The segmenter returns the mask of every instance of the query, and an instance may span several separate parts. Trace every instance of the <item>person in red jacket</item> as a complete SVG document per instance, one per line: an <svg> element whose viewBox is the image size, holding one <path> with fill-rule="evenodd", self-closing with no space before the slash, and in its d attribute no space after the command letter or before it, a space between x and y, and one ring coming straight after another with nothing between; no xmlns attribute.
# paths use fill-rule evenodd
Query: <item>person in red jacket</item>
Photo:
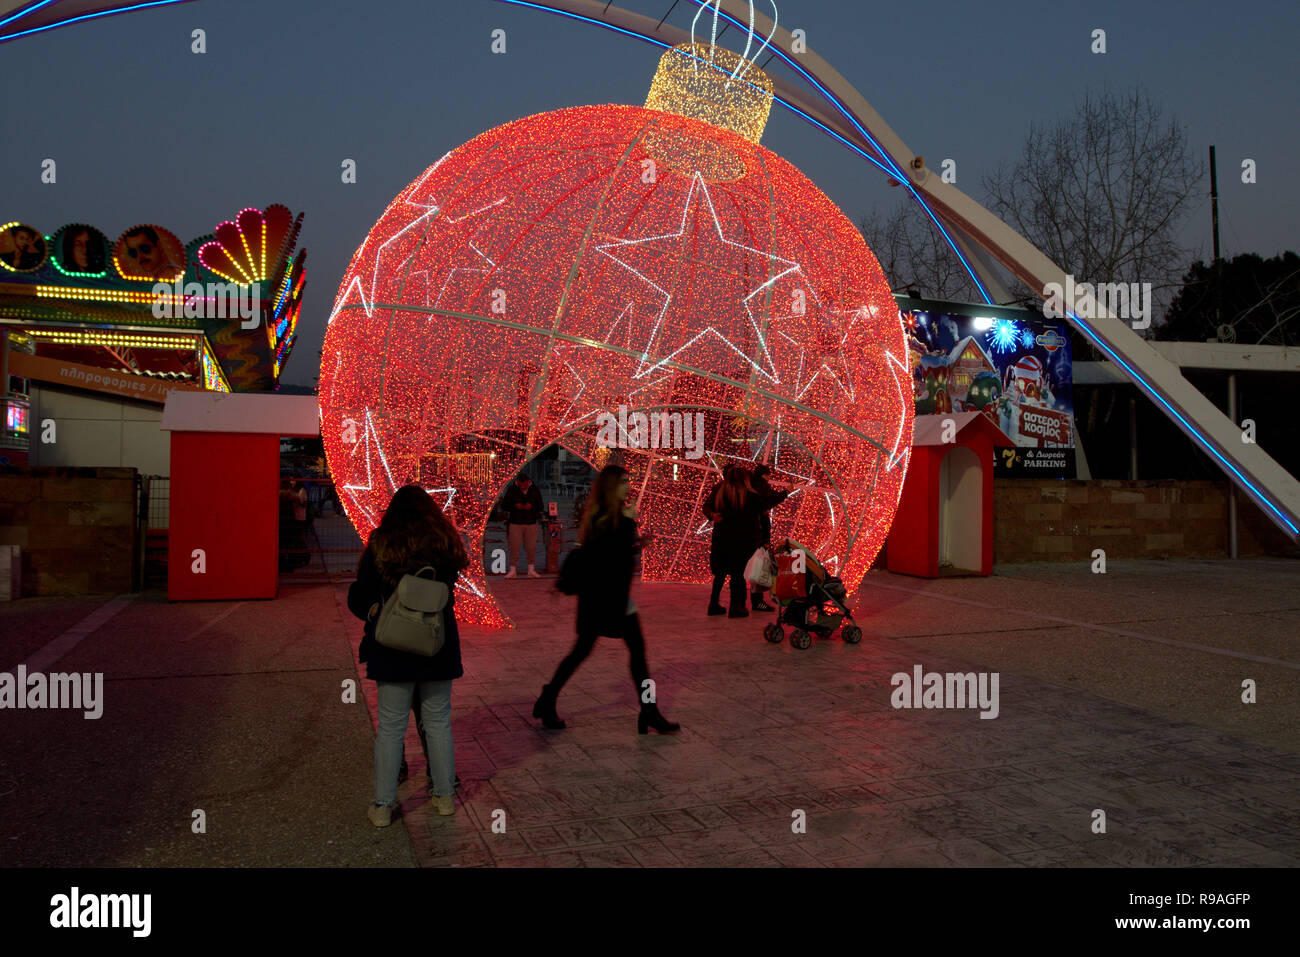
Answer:
<svg viewBox="0 0 1300 957"><path fill-rule="evenodd" d="M464 675L455 610L455 585L460 572L468 566L468 558L459 533L424 489L412 483L396 491L378 526L371 534L348 594L348 609L366 625L358 657L366 664L366 677L377 682L378 731L374 749L374 801L366 814L377 828L391 824L395 810L399 771L403 757L403 741L412 706L420 705L435 806L442 815L454 814L454 758L451 728L451 683ZM427 657L387 648L374 639L379 612L404 575L416 573L425 566L433 566L438 581L447 584L450 594L444 610L445 644L434 656Z"/></svg>

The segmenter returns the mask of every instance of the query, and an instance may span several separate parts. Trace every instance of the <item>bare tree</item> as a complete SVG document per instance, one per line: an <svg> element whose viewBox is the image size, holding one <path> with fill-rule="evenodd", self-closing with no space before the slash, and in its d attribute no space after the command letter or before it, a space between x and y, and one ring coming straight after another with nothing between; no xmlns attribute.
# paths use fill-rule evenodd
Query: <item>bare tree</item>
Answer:
<svg viewBox="0 0 1300 957"><path fill-rule="evenodd" d="M1049 125L1031 125L1018 160L983 178L984 204L1080 282L1151 282L1158 316L1180 285L1189 253L1177 242L1177 229L1201 191L1205 165L1193 161L1184 130L1139 91L1116 95L1107 92L1084 95L1067 118ZM895 290L910 288L942 298L975 300L977 294L970 278L927 215L909 198L886 218L874 210L858 224ZM1037 301L1040 292L1015 281L1006 284L1020 302Z"/></svg>
<svg viewBox="0 0 1300 957"><path fill-rule="evenodd" d="M1158 306L1164 306L1179 287L1190 255L1177 241L1178 228L1200 194L1206 167L1191 156L1184 129L1137 89L1126 93L1085 94L1068 117L1049 125L1031 124L1018 160L985 177L986 206L1081 282L1151 282Z"/></svg>
<svg viewBox="0 0 1300 957"><path fill-rule="evenodd" d="M857 224L869 247L876 256L893 290L898 293L913 289L930 298L973 301L977 299L977 290L965 269L954 255L937 229L910 197L885 218L876 207Z"/></svg>

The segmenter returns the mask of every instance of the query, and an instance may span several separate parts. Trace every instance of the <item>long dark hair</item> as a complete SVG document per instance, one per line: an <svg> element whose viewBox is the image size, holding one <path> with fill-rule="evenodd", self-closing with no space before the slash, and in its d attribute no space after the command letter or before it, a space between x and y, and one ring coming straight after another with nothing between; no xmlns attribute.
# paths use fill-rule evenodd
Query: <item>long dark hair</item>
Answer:
<svg viewBox="0 0 1300 957"><path fill-rule="evenodd" d="M724 479L717 492L715 506L718 512L742 509L755 491L751 483L749 472L743 467L738 465L731 465L724 471Z"/></svg>
<svg viewBox="0 0 1300 957"><path fill-rule="evenodd" d="M616 493L621 483L629 474L627 470L617 465L607 465L597 475L582 514L579 538L584 545L592 536L617 527L622 518L622 504L618 499Z"/></svg>
<svg viewBox="0 0 1300 957"><path fill-rule="evenodd" d="M379 575L387 587L395 587L404 574L418 570L412 567L418 561L438 562L453 565L458 572L468 566L469 560L458 531L424 489L411 483L399 489L392 498L379 524L371 534L369 544Z"/></svg>

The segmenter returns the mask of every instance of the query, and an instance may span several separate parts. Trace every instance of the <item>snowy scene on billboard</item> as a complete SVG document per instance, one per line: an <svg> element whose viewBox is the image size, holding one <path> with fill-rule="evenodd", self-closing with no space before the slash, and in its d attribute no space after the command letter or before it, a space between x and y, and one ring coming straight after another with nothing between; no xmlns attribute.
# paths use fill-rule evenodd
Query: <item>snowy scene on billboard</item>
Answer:
<svg viewBox="0 0 1300 957"><path fill-rule="evenodd" d="M900 313L909 341L916 414L982 411L1013 441L1019 454L998 459L999 471L1058 475L1073 474L1072 373L1069 339L1062 324L1044 320L1039 314L1026 312L1016 318L970 315L904 308Z"/></svg>

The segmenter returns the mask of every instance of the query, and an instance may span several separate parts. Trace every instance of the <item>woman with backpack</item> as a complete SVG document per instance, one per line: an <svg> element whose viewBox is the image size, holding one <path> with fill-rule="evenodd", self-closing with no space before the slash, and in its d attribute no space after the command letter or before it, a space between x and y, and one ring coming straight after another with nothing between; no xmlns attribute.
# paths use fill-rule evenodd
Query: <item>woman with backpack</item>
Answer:
<svg viewBox="0 0 1300 957"><path fill-rule="evenodd" d="M651 540L649 535L637 537L636 509L627 502L631 481L625 468L609 464L598 474L581 517L578 552L569 557L579 561L576 572L566 564L561 577L572 575L578 598L576 643L557 668L550 683L544 686L532 712L548 729L563 729L566 723L556 713L556 702L562 687L592 651L599 636L621 638L628 647L630 668L639 705L638 734L645 734L651 729L661 734L678 732L681 726L666 720L653 700L645 701L649 678L644 641L631 591L637 551Z"/></svg>
<svg viewBox="0 0 1300 957"><path fill-rule="evenodd" d="M469 562L459 534L425 490L415 484L399 488L369 539L348 594L348 608L366 623L358 657L367 665L366 677L377 682L378 731L374 751L375 798L366 815L376 827L389 826L393 818L406 728L414 703L420 706L434 802L440 815L454 814L454 759L451 726L451 683L463 675L454 603L455 580ZM445 585L449 593L442 613L444 645L431 657L386 647L375 639L379 614L405 575L418 573L426 566L432 566L437 581Z"/></svg>

